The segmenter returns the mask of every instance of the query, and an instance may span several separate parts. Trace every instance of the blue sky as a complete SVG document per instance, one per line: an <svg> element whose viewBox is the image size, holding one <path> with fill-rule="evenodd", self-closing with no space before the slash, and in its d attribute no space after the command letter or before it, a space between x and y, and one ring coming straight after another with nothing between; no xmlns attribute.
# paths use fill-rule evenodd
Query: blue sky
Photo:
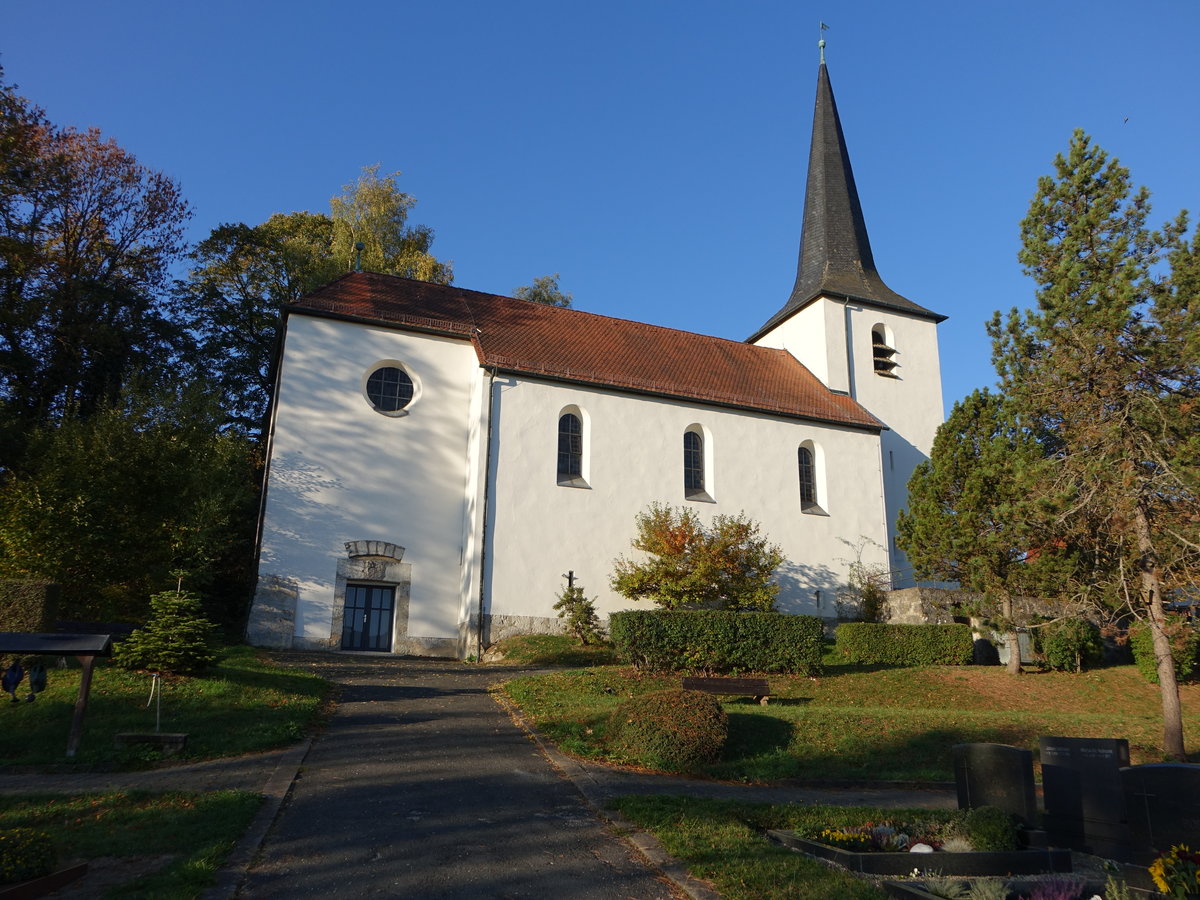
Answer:
<svg viewBox="0 0 1200 900"><path fill-rule="evenodd" d="M827 58L878 267L891 288L950 318L940 329L945 405L994 380L984 323L993 311L1032 303L1032 285L1016 263L1019 225L1036 185L1079 126L1152 190L1159 222L1200 196L1198 88L1200 77L1200 4L1193 0L1011 0L993 3L741 0L556 0L319 3L296 0L17 3L0 1L0 58L7 75L59 125L97 126L148 165L177 177L193 209L192 240L224 221L260 222L276 211L328 210L328 198L369 163L404 172L399 184L419 201L412 219L435 229L434 254L453 261L458 285L502 294L556 270L581 309L737 339L748 336L784 303L794 280L817 65L818 23L827 22Z"/></svg>

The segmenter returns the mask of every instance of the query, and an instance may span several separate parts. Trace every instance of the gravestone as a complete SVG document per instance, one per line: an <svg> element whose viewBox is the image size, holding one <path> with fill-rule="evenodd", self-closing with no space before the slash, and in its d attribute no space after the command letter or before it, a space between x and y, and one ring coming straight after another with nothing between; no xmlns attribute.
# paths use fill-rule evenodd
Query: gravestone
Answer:
<svg viewBox="0 0 1200 900"><path fill-rule="evenodd" d="M1112 858L1127 857L1131 846L1120 769L1129 765L1128 741L1120 739L1041 737L1039 741L1045 811L1044 824L1052 846L1064 846Z"/></svg>
<svg viewBox="0 0 1200 900"><path fill-rule="evenodd" d="M982 806L994 806L1017 817L1029 829L1037 826L1037 807L1033 771L1033 755L1030 750L994 743L955 744L953 751L955 777L959 809L970 809Z"/></svg>
<svg viewBox="0 0 1200 900"><path fill-rule="evenodd" d="M1156 853L1168 850L1172 845L1183 844L1192 847L1200 846L1200 766L1165 762L1124 768L1120 771L1131 832L1135 846L1149 859Z"/></svg>

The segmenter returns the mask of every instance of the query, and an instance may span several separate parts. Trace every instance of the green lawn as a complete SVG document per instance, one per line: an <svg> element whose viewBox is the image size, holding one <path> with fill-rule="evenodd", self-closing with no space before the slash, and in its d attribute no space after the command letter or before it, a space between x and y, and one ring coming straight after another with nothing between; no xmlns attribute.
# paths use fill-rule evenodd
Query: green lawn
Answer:
<svg viewBox="0 0 1200 900"><path fill-rule="evenodd" d="M188 733L187 748L175 759L189 760L236 755L279 747L300 739L319 715L330 688L324 680L302 671L275 666L249 647L235 646L222 649L217 666L200 678L163 678L160 731ZM79 668L49 668L47 690L33 702L11 703L0 696L0 760L7 765L39 765L69 763L82 767L134 768L158 758L158 752L144 748L116 749L114 735L120 732L154 732L156 704L149 705L151 676L129 672L99 661L94 672L81 747L73 762L64 755L78 688Z"/></svg>
<svg viewBox="0 0 1200 900"><path fill-rule="evenodd" d="M730 739L722 760L704 769L703 774L728 780L767 781L787 778L943 781L953 780L951 746L964 742L996 742L1036 749L1038 736L1122 737L1129 740L1133 763L1160 761L1161 717L1157 687L1144 682L1132 666L1103 668L1079 674L1036 672L1011 677L999 667L934 667L872 670L847 666L830 666L823 677L771 676L772 699L766 708L736 697L724 705L730 717ZM607 718L621 701L637 693L680 684L677 676L647 676L622 667L604 667L519 678L505 686L506 692L541 732L575 755L611 759L604 741ZM1200 759L1200 684L1182 688L1187 746L1193 748L1192 762Z"/></svg>
<svg viewBox="0 0 1200 900"><path fill-rule="evenodd" d="M212 881L229 853L258 810L262 798L258 794L226 791L202 794L122 792L74 796L54 795L0 795L0 828L29 827L49 834L56 847L60 865L103 857L174 856L159 872L112 888L105 896L125 900L186 900L199 896Z"/></svg>

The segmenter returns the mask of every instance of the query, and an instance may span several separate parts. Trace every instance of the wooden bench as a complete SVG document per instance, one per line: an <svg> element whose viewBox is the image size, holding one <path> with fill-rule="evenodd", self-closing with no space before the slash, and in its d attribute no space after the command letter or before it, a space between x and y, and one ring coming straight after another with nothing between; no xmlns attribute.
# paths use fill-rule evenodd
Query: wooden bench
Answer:
<svg viewBox="0 0 1200 900"><path fill-rule="evenodd" d="M714 694L752 697L762 705L767 705L770 691L766 678L724 678L702 677L683 677L682 682L682 689L698 691Z"/></svg>

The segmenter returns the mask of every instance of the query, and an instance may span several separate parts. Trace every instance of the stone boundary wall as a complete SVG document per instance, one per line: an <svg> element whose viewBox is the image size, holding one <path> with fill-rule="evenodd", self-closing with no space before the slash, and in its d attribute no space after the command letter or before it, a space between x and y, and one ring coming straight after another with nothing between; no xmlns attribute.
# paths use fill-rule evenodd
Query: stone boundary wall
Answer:
<svg viewBox="0 0 1200 900"><path fill-rule="evenodd" d="M983 595L959 589L914 587L888 592L884 603L883 620L891 624L948 624L954 622L957 615L962 620L978 621L967 610L982 604ZM1028 618L1036 615L1051 618L1067 615L1080 615L1086 612L1084 604L1068 601L1057 601L1038 598L1019 597L1014 599L1015 611L1019 618Z"/></svg>

